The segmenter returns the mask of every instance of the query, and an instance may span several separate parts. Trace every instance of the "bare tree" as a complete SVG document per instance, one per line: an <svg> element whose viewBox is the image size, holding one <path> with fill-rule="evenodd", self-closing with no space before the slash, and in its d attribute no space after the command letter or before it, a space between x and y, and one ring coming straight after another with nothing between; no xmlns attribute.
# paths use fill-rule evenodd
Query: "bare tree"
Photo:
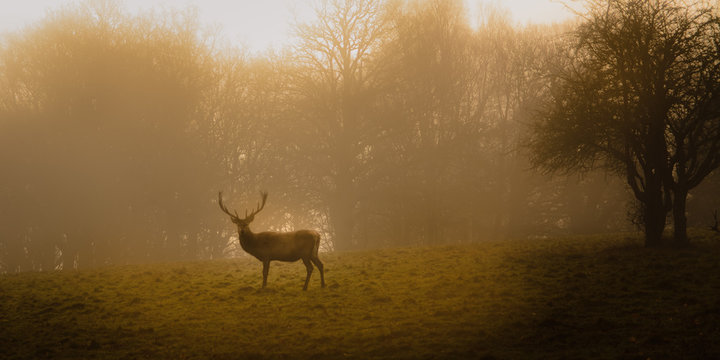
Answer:
<svg viewBox="0 0 720 360"><path fill-rule="evenodd" d="M640 221L644 227L647 247L661 245L667 212L673 209L675 213L675 242L680 245L687 241L685 230L685 202L688 190L700 183L720 162L717 96L718 82L718 60L717 39L720 32L717 19L709 9L686 5L679 1L592 1L586 20L578 29L552 80L550 99L532 135L533 163L547 170L582 171L600 166L625 178L640 205Z"/></svg>
<svg viewBox="0 0 720 360"><path fill-rule="evenodd" d="M299 95L300 106L304 114L298 123L301 128L296 131L296 140L306 136L299 162L303 168L311 170L309 184L314 184L327 203L334 232L333 242L336 249L347 249L355 243L354 234L356 209L359 198L358 180L366 170L358 160L369 149L368 144L376 134L375 129L369 126L368 109L374 95L373 91L377 73L372 57L388 31L384 3L379 0L333 0L320 2L315 10L316 14L315 22L296 26L300 42L294 49L298 67L295 72L295 93Z"/></svg>

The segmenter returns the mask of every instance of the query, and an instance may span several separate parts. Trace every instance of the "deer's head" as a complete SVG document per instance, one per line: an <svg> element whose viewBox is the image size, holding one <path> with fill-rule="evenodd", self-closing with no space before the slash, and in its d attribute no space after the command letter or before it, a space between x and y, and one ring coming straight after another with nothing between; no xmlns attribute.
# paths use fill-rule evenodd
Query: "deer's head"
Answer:
<svg viewBox="0 0 720 360"><path fill-rule="evenodd" d="M247 208L246 210L244 218L240 218L237 212L231 213L223 203L222 200L222 192L219 192L219 205L222 211L229 215L233 223L237 225L239 234L246 230L248 230L249 224L254 220L254 216L258 213L264 208L268 194L267 192L260 191L262 201L258 203L256 209L252 211L248 216Z"/></svg>

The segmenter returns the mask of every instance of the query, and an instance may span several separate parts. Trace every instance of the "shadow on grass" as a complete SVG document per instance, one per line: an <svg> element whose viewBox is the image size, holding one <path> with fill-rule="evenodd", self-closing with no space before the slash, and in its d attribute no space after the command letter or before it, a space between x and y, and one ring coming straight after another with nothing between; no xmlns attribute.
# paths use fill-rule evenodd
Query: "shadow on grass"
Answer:
<svg viewBox="0 0 720 360"><path fill-rule="evenodd" d="M543 289L531 303L535 310L530 332L521 337L516 346L541 353L549 358L708 359L720 357L720 275L720 245L706 242L682 249L645 249L638 240L624 239L605 247L583 246L575 240L558 251L544 251L520 261L528 265L526 280L531 287Z"/></svg>

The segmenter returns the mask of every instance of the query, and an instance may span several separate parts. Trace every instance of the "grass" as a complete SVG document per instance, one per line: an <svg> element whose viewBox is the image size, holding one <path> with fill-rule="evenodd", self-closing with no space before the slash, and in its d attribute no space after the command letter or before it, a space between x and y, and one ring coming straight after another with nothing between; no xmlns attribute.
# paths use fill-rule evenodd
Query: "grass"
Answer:
<svg viewBox="0 0 720 360"><path fill-rule="evenodd" d="M636 237L604 236L526 241L491 242L469 245L391 249L363 252L320 254L326 266L327 289L319 288L319 274L315 271L308 291L303 293L304 269L302 263L272 263L267 289L260 289L262 264L253 258L115 267L92 270L0 275L0 358L19 359L262 359L269 358L340 359L406 358L449 359L562 359L598 358L617 359L720 359L720 238L709 234L695 236L693 248L678 250L644 249Z"/></svg>

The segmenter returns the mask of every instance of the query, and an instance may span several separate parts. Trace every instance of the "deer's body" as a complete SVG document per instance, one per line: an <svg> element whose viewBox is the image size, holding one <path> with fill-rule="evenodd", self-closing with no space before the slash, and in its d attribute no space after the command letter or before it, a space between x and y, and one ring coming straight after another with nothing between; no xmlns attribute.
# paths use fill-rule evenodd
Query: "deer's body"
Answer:
<svg viewBox="0 0 720 360"><path fill-rule="evenodd" d="M237 212L231 214L222 203L222 193L219 193L219 205L224 212L229 215L238 228L239 242L244 251L258 259L263 263L263 287L266 287L270 261L274 260L288 262L294 262L301 259L306 266L307 274L303 290L307 290L308 285L313 269L313 264L319 269L321 277L321 286L324 287L324 267L318 256L320 236L315 230L302 230L291 232L268 232L254 233L248 228L254 217L264 206L268 193L262 193L262 205L258 205L257 209L243 219L239 218Z"/></svg>
<svg viewBox="0 0 720 360"><path fill-rule="evenodd" d="M308 257L317 256L318 251L320 236L316 231L308 230L299 230L299 231L283 233L279 232L262 232L257 234L247 231L239 233L240 244L244 251L261 261L270 261L275 260L288 262L292 262L302 259L306 254Z"/></svg>

